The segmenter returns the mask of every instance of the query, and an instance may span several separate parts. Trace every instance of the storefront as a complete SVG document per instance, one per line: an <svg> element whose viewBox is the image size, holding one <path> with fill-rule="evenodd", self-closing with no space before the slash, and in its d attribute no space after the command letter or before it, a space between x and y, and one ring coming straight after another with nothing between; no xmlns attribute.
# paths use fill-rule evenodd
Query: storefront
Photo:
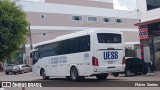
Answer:
<svg viewBox="0 0 160 90"><path fill-rule="evenodd" d="M156 70L160 70L160 19L155 19L157 20L146 21L148 22L143 22L135 24L135 26L138 26L139 27L139 31L140 45L139 52L140 52L139 54L141 59L142 59L146 62L151 62L155 68Z"/></svg>

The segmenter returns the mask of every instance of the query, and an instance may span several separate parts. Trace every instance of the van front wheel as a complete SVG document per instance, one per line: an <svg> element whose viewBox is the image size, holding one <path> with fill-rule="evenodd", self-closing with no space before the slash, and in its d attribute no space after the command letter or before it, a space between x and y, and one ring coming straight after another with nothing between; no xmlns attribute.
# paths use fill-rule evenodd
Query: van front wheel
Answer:
<svg viewBox="0 0 160 90"><path fill-rule="evenodd" d="M46 76L45 70L43 69L42 68L41 75L44 80L48 80L49 78L49 76Z"/></svg>

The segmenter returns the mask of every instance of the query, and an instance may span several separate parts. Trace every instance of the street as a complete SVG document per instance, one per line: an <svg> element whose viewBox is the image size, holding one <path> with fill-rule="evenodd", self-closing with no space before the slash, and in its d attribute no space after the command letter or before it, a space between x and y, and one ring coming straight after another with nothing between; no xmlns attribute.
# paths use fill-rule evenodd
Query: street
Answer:
<svg viewBox="0 0 160 90"><path fill-rule="evenodd" d="M155 74L151 76L143 75L134 75L130 77L124 77L124 75L122 74L118 77L114 77L111 75L110 74L107 80L100 81L98 80L94 77L87 77L84 81L80 82L74 82L67 80L63 77L59 78L56 78L54 77L49 80L41 80L43 79L39 76L36 76L31 73L33 72L29 73L22 74L16 75L5 75L4 73L0 73L0 81L28 81L45 82L52 82L52 83L54 87L37 88L26 88L26 90L45 90L43 89L52 90L76 90L74 89L81 90L79 89L88 90L98 90L96 89L103 90L108 89L117 90L119 88L125 90L127 90L129 85L129 83L127 84L126 82L126 87L111 87L114 84L120 83L121 80L122 82L122 83L126 81L134 81L132 82L139 81L160 81L160 72L158 71L159 72L155 72ZM156 87L137 87L135 88L143 90L148 90L152 89L157 90L160 88ZM5 88L5 90L23 90L20 88ZM108 85L106 84L111 85L110 87L106 87L102 85ZM134 90L135 87L130 87L131 89L129 90ZM115 83L112 82L116 81L115 82ZM97 88L92 88L95 87Z"/></svg>
<svg viewBox="0 0 160 90"><path fill-rule="evenodd" d="M130 77L125 77L124 74L120 74L120 75L119 77L115 77L111 75L109 75L107 80L106 81L106 82L111 81L160 81L160 72L158 71L159 72L154 72L156 73L152 76L142 75L133 75ZM5 75L5 73L0 73L0 81L44 81L46 80L42 80L42 77L33 75L32 72L30 73L28 73L16 75ZM56 82L59 81L61 82L68 81L64 78L66 77L59 77L61 78L57 77L50 77L52 78L48 81L52 81L51 80ZM96 77L87 77L86 80L83 81L90 81L95 80L96 82Z"/></svg>

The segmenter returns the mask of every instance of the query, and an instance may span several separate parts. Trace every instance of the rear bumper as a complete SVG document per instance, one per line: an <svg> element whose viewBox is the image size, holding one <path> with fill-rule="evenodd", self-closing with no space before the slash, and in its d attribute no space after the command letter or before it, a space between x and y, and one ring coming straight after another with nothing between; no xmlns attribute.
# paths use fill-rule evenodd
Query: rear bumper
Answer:
<svg viewBox="0 0 160 90"><path fill-rule="evenodd" d="M109 73L120 72L120 73L125 71L125 66L123 65L118 65L114 66L115 65L111 66L102 66L94 67L93 70L94 72L92 73L96 74L105 73Z"/></svg>
<svg viewBox="0 0 160 90"><path fill-rule="evenodd" d="M22 71L23 70L14 70L11 72L15 72L18 73Z"/></svg>

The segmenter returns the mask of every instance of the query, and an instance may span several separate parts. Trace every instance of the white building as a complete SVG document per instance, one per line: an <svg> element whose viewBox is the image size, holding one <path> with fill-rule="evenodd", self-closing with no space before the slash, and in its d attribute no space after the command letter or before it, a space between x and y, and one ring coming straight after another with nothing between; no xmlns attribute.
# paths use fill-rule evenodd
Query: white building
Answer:
<svg viewBox="0 0 160 90"><path fill-rule="evenodd" d="M133 11L115 10L113 7L113 0L61 0L34 0L34 2L31 0L23 0L19 2L16 4L22 5L23 9L26 13L27 15L27 19L30 23L32 42L33 46L37 43L43 41L49 40L61 35L74 32L81 30L87 29L94 28L109 30L120 31L124 32L125 36L125 45L133 47L134 44L139 44L139 36L138 27L133 25L138 22L137 21L137 11ZM27 63L30 63L29 59L30 45L30 39L28 39L28 41L26 45L25 46L26 52L24 56L27 61Z"/></svg>

